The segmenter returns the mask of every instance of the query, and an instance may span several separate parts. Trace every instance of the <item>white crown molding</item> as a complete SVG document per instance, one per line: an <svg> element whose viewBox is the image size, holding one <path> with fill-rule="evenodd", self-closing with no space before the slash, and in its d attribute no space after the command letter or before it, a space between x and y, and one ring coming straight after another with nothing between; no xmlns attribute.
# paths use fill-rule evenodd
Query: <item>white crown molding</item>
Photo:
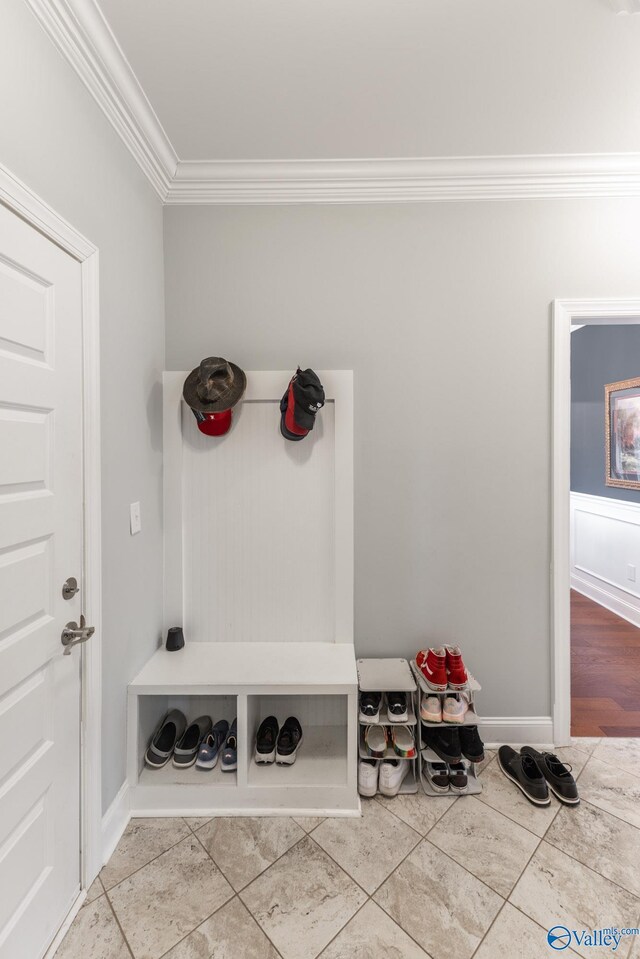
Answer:
<svg viewBox="0 0 640 959"><path fill-rule="evenodd" d="M178 162L176 153L134 73L95 0L26 0L29 6L54 44L76 71L132 154L160 197L164 201Z"/></svg>
<svg viewBox="0 0 640 959"><path fill-rule="evenodd" d="M402 159L179 161L177 154L95 0L26 0L54 44L78 73L164 202L172 205L207 204L370 203L517 199L564 197L640 196L640 154L608 154L454 157ZM614 0L625 7L640 6L640 0Z"/></svg>
<svg viewBox="0 0 640 959"><path fill-rule="evenodd" d="M640 196L640 154L594 154L590 155L551 155L393 159L304 160L179 162L166 199L167 204L362 203L516 199L546 197Z"/></svg>

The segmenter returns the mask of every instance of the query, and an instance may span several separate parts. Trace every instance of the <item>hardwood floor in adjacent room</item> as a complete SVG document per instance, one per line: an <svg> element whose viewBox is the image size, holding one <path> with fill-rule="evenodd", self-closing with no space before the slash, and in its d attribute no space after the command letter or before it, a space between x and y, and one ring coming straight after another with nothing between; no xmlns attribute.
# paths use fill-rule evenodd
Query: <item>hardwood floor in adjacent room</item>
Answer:
<svg viewBox="0 0 640 959"><path fill-rule="evenodd" d="M571 731L573 736L590 736L632 737L640 736L640 629L572 589L571 599Z"/></svg>

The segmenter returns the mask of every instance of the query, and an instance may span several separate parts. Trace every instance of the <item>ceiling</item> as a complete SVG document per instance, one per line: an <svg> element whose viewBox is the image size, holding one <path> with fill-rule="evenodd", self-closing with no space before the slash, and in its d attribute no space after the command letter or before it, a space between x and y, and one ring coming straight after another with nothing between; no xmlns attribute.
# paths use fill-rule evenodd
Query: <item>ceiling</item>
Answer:
<svg viewBox="0 0 640 959"><path fill-rule="evenodd" d="M640 0L25 0L49 37L80 77L162 200L171 204L400 202L640 195L640 15Z"/></svg>
<svg viewBox="0 0 640 959"><path fill-rule="evenodd" d="M101 8L180 160L301 159L458 156L640 151L640 17L612 16L609 0L99 0Z"/></svg>

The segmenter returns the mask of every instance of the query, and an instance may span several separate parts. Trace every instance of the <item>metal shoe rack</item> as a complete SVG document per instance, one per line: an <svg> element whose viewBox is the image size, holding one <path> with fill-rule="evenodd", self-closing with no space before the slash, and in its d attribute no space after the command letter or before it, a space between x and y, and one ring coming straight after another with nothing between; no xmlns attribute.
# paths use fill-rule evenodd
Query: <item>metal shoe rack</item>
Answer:
<svg viewBox="0 0 640 959"><path fill-rule="evenodd" d="M412 730L416 752L416 759L405 759L396 753L392 745L388 746L384 757L377 762L387 759L394 759L411 764L411 768L400 787L398 795L414 794L418 792L418 768L420 752L420 744L418 717L416 710L416 702L417 686L406 659L358 659L357 664L359 692L381 692L383 697L379 717L375 723L364 722L359 715L359 758L370 759L364 744L364 735L368 725L379 725L391 728L395 726L406 726ZM390 723L386 708L386 692L407 692L408 720L398 723Z"/></svg>
<svg viewBox="0 0 640 959"><path fill-rule="evenodd" d="M440 727L448 729L457 728L461 726L477 726L481 721L477 714L475 704L475 693L481 690L480 684L469 673L467 686L461 690L449 690L445 692L438 693L429 687L415 661L412 659L410 666L417 687L414 706L419 725L417 728L422 729L420 717L420 699L422 694L431 695L437 695L442 699L447 695L464 694L469 702L469 709L465 715L463 723L458 724L442 722L438 723L424 723L430 728L436 728ZM434 789L429 781L424 768L426 762L444 762L431 748L425 748L420 734L419 772L422 788L425 793L430 796L441 796L449 794L463 795L476 794L482 792L482 784L478 777L477 770L477 764L469 761L463 757L462 761L466 767L468 785L466 790L462 793L449 789L449 793Z"/></svg>

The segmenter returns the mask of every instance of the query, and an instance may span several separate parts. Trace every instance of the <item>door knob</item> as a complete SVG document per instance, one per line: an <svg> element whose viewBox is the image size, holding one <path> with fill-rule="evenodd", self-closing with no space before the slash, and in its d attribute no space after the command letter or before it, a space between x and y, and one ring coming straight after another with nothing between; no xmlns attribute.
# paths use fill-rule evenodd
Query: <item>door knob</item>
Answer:
<svg viewBox="0 0 640 959"><path fill-rule="evenodd" d="M73 646L86 642L95 633L95 627L86 625L85 617L81 614L79 626L75 621L68 622L63 629L61 635L61 643L65 646L64 655L70 655Z"/></svg>

